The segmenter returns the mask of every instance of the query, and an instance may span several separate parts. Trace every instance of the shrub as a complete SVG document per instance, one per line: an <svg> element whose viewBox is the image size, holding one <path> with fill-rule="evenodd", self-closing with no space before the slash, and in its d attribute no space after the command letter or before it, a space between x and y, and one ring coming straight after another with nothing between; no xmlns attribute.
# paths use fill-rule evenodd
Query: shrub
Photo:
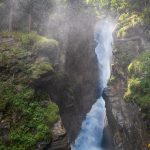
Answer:
<svg viewBox="0 0 150 150"><path fill-rule="evenodd" d="M7 115L9 116L13 114L13 112L19 112L20 117L14 124L11 119L10 121L11 125L9 136L10 144L8 145L2 144L1 147L5 147L16 150L20 150L20 148L26 150L26 149L33 148L38 141L51 139L51 130L53 125L58 119L58 107L53 103L49 102L48 106L41 106L39 101L37 101L36 96L31 88L25 87L24 87L18 92L15 87L15 86L10 84L6 82L1 81L0 88L1 89L0 94L1 92L0 98L1 96L0 101L6 101L10 106L7 111L8 111ZM42 98L41 101L43 100Z"/></svg>
<svg viewBox="0 0 150 150"><path fill-rule="evenodd" d="M131 63L128 68L129 75L128 78L128 86L127 91L124 96L124 99L128 101L133 101L137 103L148 116L150 115L149 113L150 113L147 109L148 107L150 110L150 52L146 52L142 54Z"/></svg>
<svg viewBox="0 0 150 150"><path fill-rule="evenodd" d="M31 65L30 71L32 72L32 78L35 79L39 78L40 76L41 75L47 72L52 71L53 71L53 68L51 64L47 62L43 61L39 61L35 62L35 63Z"/></svg>

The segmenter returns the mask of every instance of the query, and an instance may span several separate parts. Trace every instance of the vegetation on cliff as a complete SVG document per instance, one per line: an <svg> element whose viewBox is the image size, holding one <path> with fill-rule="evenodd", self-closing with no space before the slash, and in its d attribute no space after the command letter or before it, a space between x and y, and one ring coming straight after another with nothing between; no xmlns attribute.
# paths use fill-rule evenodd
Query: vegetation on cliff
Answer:
<svg viewBox="0 0 150 150"><path fill-rule="evenodd" d="M4 32L0 34L2 41L0 47L0 71L0 111L1 115L0 120L0 128L1 132L0 139L0 150L20 150L35 149L36 144L40 141L44 140L51 142L51 132L53 125L59 117L58 112L59 111L57 105L51 102L51 99L46 91L37 91L32 84L34 81L39 79L42 74L49 72L54 72L53 65L49 61L44 59L38 55L38 52L45 47L48 51L52 47L58 46L58 42L56 40L50 39L40 36L34 32L30 33L24 33L16 32L12 33Z"/></svg>
<svg viewBox="0 0 150 150"><path fill-rule="evenodd" d="M131 31L140 26L145 32L149 33L150 25L150 0L61 0L47 0L43 1L39 0L0 0L0 76L0 150L23 150L34 149L39 141L51 141L51 131L53 125L59 117L58 112L58 107L50 100L57 101L60 108L66 109L65 113L72 117L75 113L67 113L72 111L74 104L79 103L84 112L84 99L87 100L88 90L96 84L90 81L94 77L95 82L97 76L92 72L95 56L92 61L88 63L84 59L88 60L91 53L87 53L91 47L88 43L91 40L90 35L92 31L88 30L92 27L83 28L82 22L95 21L93 17L87 17L92 12L96 18L96 13L100 16L104 15L111 15L115 18L118 18L117 27L117 33L115 37L122 38L127 38L136 34ZM141 47L142 40L136 39L130 41L117 49L115 55L115 61L113 67L113 74L110 80L110 84L114 84L121 79L126 83L127 75L127 66L129 65L128 87L124 97L127 102L134 102L138 104L146 115L146 120L150 120L150 107L149 94L150 82L149 78L150 56L149 52L144 53L133 61L136 55L140 55L142 50ZM60 61L65 62L66 57L70 58L66 62L68 72L71 77L65 76L56 73L56 69ZM60 42L62 48L59 62L53 63L58 55L58 48ZM49 78L49 90L42 90L46 88L47 80L43 80L42 76ZM72 82L73 90L70 87L69 78ZM71 125L78 122L75 117L75 120ZM54 56L51 52L54 51L57 56ZM74 91L77 97L74 100ZM80 32L80 28L84 29L83 32ZM83 16L83 12L89 14ZM86 51L84 52L84 44ZM87 69L91 68L91 72ZM53 39L54 36L57 40ZM85 92L81 89L84 88ZM149 34L147 40L148 43ZM72 129L74 130L74 125Z"/></svg>
<svg viewBox="0 0 150 150"><path fill-rule="evenodd" d="M144 26L142 27L147 28L150 24L150 13L149 9L150 5L150 2L146 0L143 1L137 0L132 1L128 0L122 0L117 2L116 0L111 0L113 1L112 5L113 9L117 10L118 11L120 15L118 20L117 29L118 27L118 32L117 36L119 37L123 37L127 36L131 29L135 28L137 26Z"/></svg>
<svg viewBox="0 0 150 150"><path fill-rule="evenodd" d="M97 8L97 10L96 8L98 14L104 14L108 13L110 15L115 16L118 18L117 25L118 34L116 35L123 38L123 37L127 36L127 33L131 31L129 29L133 28L137 26L144 26L144 28L149 28L150 22L150 1L148 0L142 0L144 1L138 0L86 0L86 3L90 5L92 4L93 6ZM107 9L108 11L109 9L110 13L106 12ZM101 11L99 13L99 9L103 11ZM116 14L117 11L117 16Z"/></svg>
<svg viewBox="0 0 150 150"><path fill-rule="evenodd" d="M133 101L139 105L144 113L146 114L147 119L150 119L150 53L149 51L142 54L134 60L133 61L129 66L128 69L129 74L128 75L128 86L127 91L124 96L125 100L128 101Z"/></svg>

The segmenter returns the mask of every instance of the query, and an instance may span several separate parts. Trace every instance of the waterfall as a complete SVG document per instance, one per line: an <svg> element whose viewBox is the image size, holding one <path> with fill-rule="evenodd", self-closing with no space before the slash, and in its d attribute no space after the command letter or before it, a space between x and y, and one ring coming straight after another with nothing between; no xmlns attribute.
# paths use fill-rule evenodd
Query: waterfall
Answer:
<svg viewBox="0 0 150 150"><path fill-rule="evenodd" d="M103 136L103 130L105 125L106 111L105 106L105 102L103 98L101 96L92 107L91 110L87 115L85 120L83 121L80 133L79 134L79 135L75 141L74 147L71 149L76 150L102 150L101 144ZM95 53L96 53L99 64L100 78L100 84L102 91L107 87L107 83L110 77L111 67L110 68L111 63L112 51L112 46L111 46L113 37L112 39L113 26L110 22L106 21L102 21L104 22L98 22L95 27L95 40L97 44L97 46L95 49Z"/></svg>

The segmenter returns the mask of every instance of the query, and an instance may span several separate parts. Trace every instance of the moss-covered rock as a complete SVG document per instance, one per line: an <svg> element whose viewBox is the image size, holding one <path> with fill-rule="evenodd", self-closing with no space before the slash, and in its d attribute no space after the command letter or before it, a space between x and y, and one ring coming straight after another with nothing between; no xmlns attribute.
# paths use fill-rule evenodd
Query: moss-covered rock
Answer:
<svg viewBox="0 0 150 150"><path fill-rule="evenodd" d="M43 50L44 48L48 51L54 51L54 48L57 49L58 43L56 40L52 39L48 39L44 37L38 35L34 32L28 34L26 33L17 33L19 32L11 33L5 32L0 34L3 40L2 44L0 46L0 52L1 50L0 57L0 67L3 68L7 68L10 72L10 70L16 75L21 72L21 74L23 74L25 81L29 81L31 77L32 78L37 78L42 74L48 71L53 71L53 67L51 59L50 61L49 59L53 53L48 53L48 55L44 58L48 58L48 60L43 58L37 59L41 55L45 52ZM9 44L8 39L14 43ZM37 52L42 51L43 51L43 52L39 53Z"/></svg>
<svg viewBox="0 0 150 150"><path fill-rule="evenodd" d="M46 140L51 139L51 129L53 124L57 121L58 117L58 107L54 104L50 102L47 106L42 107L39 102L45 100L42 96L39 100L39 96L37 97L34 92L33 89L27 87L23 87L22 89L18 91L15 87L17 86L10 84L6 82L1 82L0 89L4 90L2 91L3 95L0 95L1 96L1 100L7 101L9 104L8 108L5 111L5 117L8 117L13 118L13 116L14 112L19 113L20 117L16 117L19 115L16 116L15 121L14 123L12 118L9 121L11 125L10 131L9 134L9 138L10 144L4 145L7 146L7 149L16 149L20 150L19 147L20 146L24 149L28 149L35 146L36 143L41 140L48 139Z"/></svg>
<svg viewBox="0 0 150 150"><path fill-rule="evenodd" d="M129 13L124 13L119 17L117 26L118 30L117 36L120 38L122 38L128 35L129 31L129 29L133 28L137 25L141 24L142 22L142 18L141 18L142 16L137 13L133 12L131 13L127 12Z"/></svg>
<svg viewBox="0 0 150 150"><path fill-rule="evenodd" d="M35 79L39 78L40 76L41 75L49 71L54 71L52 65L50 63L40 60L41 61L36 61L35 63L31 65L30 71L32 72L32 78Z"/></svg>
<svg viewBox="0 0 150 150"><path fill-rule="evenodd" d="M0 70L1 68L0 77L0 112L3 112L3 116L0 122L0 131L2 131L4 127L1 125L5 122L10 125L5 136L5 138L0 135L0 150L27 150L36 148L36 144L40 141L46 141L50 142L52 137L51 138L51 134L52 128L54 123L58 120L59 116L58 112L59 110L56 104L52 103L50 98L47 92L43 91L39 93L33 86L31 89L30 85L37 80L44 74L49 72L51 73L55 71L52 64L49 60L45 59L39 55L38 51L42 51L42 49L55 48L58 46L58 42L52 39L48 39L39 35L34 32L28 34L15 32L16 33L9 33L5 32L0 34L2 40L0 46ZM46 105L43 105L44 101L46 101Z"/></svg>
<svg viewBox="0 0 150 150"><path fill-rule="evenodd" d="M39 41L38 39L34 46L34 48L39 50L51 47L55 47L56 46L57 47L59 45L57 41L53 39L48 39L44 37L40 38L39 37Z"/></svg>
<svg viewBox="0 0 150 150"><path fill-rule="evenodd" d="M150 119L150 84L150 53L149 51L142 54L131 63L128 68L129 75L128 76L128 86L127 91L124 96L124 99L127 101L133 101L137 103L142 109L142 110L147 116Z"/></svg>
<svg viewBox="0 0 150 150"><path fill-rule="evenodd" d="M17 42L19 42L22 46L30 48L27 46L30 46L34 48L35 50L35 47L40 47L38 48L45 46L46 44L49 45L53 46L57 46L59 45L58 41L57 41L54 39L49 39L45 37L39 35L35 32L26 33L18 32L2 32L1 34L0 32L0 36L5 39L12 38Z"/></svg>

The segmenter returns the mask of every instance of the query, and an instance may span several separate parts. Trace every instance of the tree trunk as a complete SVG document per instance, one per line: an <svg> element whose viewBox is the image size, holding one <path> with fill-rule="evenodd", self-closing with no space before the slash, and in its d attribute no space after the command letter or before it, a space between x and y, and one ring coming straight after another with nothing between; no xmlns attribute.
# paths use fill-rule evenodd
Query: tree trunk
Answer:
<svg viewBox="0 0 150 150"><path fill-rule="evenodd" d="M13 10L14 10L13 6L14 8L13 1L14 0L10 0L10 10L9 17L8 28L10 29L8 29L10 33L12 31L13 17Z"/></svg>
<svg viewBox="0 0 150 150"><path fill-rule="evenodd" d="M31 30L32 18L31 13L29 13L28 16L28 32L32 31Z"/></svg>

